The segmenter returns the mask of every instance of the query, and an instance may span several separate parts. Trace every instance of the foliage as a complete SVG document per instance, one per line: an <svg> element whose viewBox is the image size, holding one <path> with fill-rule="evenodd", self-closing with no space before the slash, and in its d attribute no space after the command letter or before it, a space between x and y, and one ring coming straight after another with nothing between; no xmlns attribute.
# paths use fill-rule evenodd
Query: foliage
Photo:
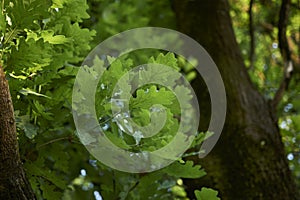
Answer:
<svg viewBox="0 0 300 200"><path fill-rule="evenodd" d="M151 173L131 174L117 171L105 166L90 156L76 136L71 111L71 99L73 83L81 62L91 48L110 36L128 29L145 26L175 27L174 15L170 8L169 1L159 1L149 0L145 1L133 0L120 1L110 0L92 0L87 3L85 0L2 0L0 23L0 32L1 64L5 70L9 83L15 111L21 157L29 179L38 199L90 199L102 197L108 199L186 199L185 187L181 178L199 178L205 175L204 169L190 161L179 160L165 168ZM152 151L163 146L171 141L178 126L177 114L179 114L178 103L173 93L165 87L153 84L138 88L130 100L133 119L139 126L150 123L150 108L153 104L162 103L167 109L167 122L159 134L150 139L124 134L111 115L111 103L106 100L114 94L111 89L122 75L141 62L165 64L187 73L188 80L192 80L195 76L189 64L185 60L170 53L166 54L156 51L148 51L141 54L126 55L119 59L108 58L111 62L111 66L104 74L98 86L97 101L95 105L100 122L106 128L106 134L115 145L132 151L147 150ZM283 61L280 54L276 37L278 31L276 27L279 5L278 1L258 1L253 5L256 48L254 67L249 69L252 80L263 94L269 99L273 97L282 78L283 70ZM300 178L300 133L300 89L297 74L290 84L290 91L286 93L278 109L279 121L291 168L296 176ZM238 1L232 0L232 14L237 39L248 67L251 67L248 31L248 19L247 12L249 5L249 0ZM294 55L299 51L299 33L295 25L299 18L293 6L288 27L288 35ZM201 190L195 190L196 199L219 199L216 191L200 186ZM203 141L204 134L198 134L195 146ZM183 88L183 93L189 92Z"/></svg>
<svg viewBox="0 0 300 200"><path fill-rule="evenodd" d="M170 8L170 4L169 1L163 1L149 0L145 1L129 0L124 1L106 0L89 0L88 3L90 7L89 13L91 14L91 19L85 20L84 25L92 28L98 32L94 40L95 45L111 36L124 31L135 28L147 26L153 26L171 28L175 28L174 14Z"/></svg>
<svg viewBox="0 0 300 200"><path fill-rule="evenodd" d="M71 105L71 96L73 80L77 70L74 66L83 59L90 48L89 44L95 32L79 27L83 19L89 17L86 11L88 5L83 1L47 1L37 0L33 1L23 0L19 1L2 1L1 16L1 62L5 69L9 83L15 111L21 155L25 162L25 166L28 176L37 196L44 199L59 199L73 177L78 174L78 169L70 167L69 161L78 157L74 152L72 156L72 151L84 151L82 147L73 143L73 137L72 118L70 113Z"/></svg>
<svg viewBox="0 0 300 200"><path fill-rule="evenodd" d="M201 190L202 191L197 190L195 191L195 195L197 199L198 200L207 200L205 199L214 200L219 200L221 199L217 197L218 192L208 188L203 187Z"/></svg>
<svg viewBox="0 0 300 200"><path fill-rule="evenodd" d="M5 70L9 83L15 111L21 157L28 177L38 199L86 199L97 198L101 195L105 199L183 199L187 196L181 178L199 178L205 175L204 169L192 162L180 160L161 170L145 174L130 174L117 171L103 165L90 156L76 136L71 111L71 97L74 80L81 62L96 41L103 40L111 35L130 28L163 23L170 25L172 12L164 7L169 5L164 1L159 2L156 7L152 5L154 1L143 1L131 0L127 2L96 0L89 3L99 6L92 6L92 16L89 20L88 6L85 0L13 0L11 1L2 1L0 24L1 38L1 63ZM109 121L111 127L108 131L111 141L120 147L136 150L133 144L139 143L144 150L151 150L163 146L172 139L179 121L173 116L179 113L178 108L174 94L164 87L156 85L150 85L138 89L130 104L133 111L134 120L138 124L149 124L149 106L160 102L168 108L168 121L162 132L152 139L126 138L119 137L120 129L116 123ZM99 85L100 89L102 84L115 84L122 74L134 66L133 60L125 58L113 62ZM154 52L154 57L144 56L142 60L170 65L179 70L181 66L186 64L184 60L179 60L172 54L161 54ZM106 88L97 94L99 98L96 105L99 118L104 118L110 110L101 108L107 108L106 95L112 95L110 88ZM204 134L198 134L198 144L203 141ZM190 70L190 66L186 65L183 71ZM96 31L81 27L93 27ZM167 10L162 14L158 8ZM157 20L154 16L159 16L161 20ZM145 12L141 13L142 8Z"/></svg>

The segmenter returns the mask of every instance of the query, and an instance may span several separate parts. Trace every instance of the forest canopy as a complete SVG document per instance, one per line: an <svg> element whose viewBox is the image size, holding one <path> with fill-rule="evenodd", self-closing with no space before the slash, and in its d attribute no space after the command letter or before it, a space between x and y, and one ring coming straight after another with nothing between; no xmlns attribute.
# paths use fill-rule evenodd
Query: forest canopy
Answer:
<svg viewBox="0 0 300 200"><path fill-rule="evenodd" d="M297 193L300 189L300 54L299 12L300 6L298 0L228 0L217 1L135 0L3 0L1 5L0 26L1 67L0 78L0 199L143 199L196 199L200 200L235 199L297 199ZM98 123L112 144L134 153L161 149L173 140L183 120L178 97L170 88L151 83L136 88L127 86L125 81L121 82L127 91L114 90L120 79L128 72L134 80L152 78L141 73L135 77L130 70L143 63L167 65L190 82L200 102L201 118L199 128L188 150L168 166L152 172L132 173L116 170L98 161L85 147L96 140L83 141L74 123L74 81L87 55L101 42L121 32L139 27L161 27L180 31L190 36L206 49L218 67L224 82L227 95L227 114L224 129L214 150L204 159L199 159L199 148L207 138L213 137L214 133L207 131L211 113L208 92L195 68L197 61L193 62L174 53L155 49L140 50L115 58L109 56L92 60L93 65L111 65L104 72L97 86L95 106ZM160 107L150 107L157 104L164 105L165 123L158 134L151 138L145 138L138 132L132 135L124 134L133 128L126 125L129 115L113 113L112 105L121 105L110 101L114 95L119 97L132 90L129 100L130 116L135 124L143 127L154 121L152 117L157 117L157 124L160 120ZM146 68L154 76L175 80L175 86L182 77L172 76L163 70ZM177 87L188 110L191 93L187 86ZM97 77L97 73L90 68L82 66L89 77ZM85 114L79 122L89 127L90 119ZM178 39L160 37L161 41L168 40L177 45ZM80 100L75 106L83 105L86 99ZM78 93L75 99L80 99L82 94ZM190 119L194 111L190 110Z"/></svg>

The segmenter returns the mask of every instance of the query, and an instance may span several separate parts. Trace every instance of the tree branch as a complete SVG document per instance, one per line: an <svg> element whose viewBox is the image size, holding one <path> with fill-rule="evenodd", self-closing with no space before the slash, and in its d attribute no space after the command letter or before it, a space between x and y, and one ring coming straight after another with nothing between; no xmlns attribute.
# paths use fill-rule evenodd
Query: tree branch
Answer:
<svg viewBox="0 0 300 200"><path fill-rule="evenodd" d="M287 28L289 11L291 3L291 0L282 0L282 2L280 10L278 26L278 38L280 51L282 55L284 63L284 76L279 88L278 89L272 101L272 105L273 109L276 109L283 96L285 91L287 90L292 76L293 68L293 63L291 59L291 54L287 38L286 33Z"/></svg>
<svg viewBox="0 0 300 200"><path fill-rule="evenodd" d="M253 11L252 13L253 8L254 0L250 0L248 13L249 17L249 27L250 43L250 52L249 57L250 65L248 69L249 70L250 70L254 69L255 53L255 37L254 33L253 18Z"/></svg>

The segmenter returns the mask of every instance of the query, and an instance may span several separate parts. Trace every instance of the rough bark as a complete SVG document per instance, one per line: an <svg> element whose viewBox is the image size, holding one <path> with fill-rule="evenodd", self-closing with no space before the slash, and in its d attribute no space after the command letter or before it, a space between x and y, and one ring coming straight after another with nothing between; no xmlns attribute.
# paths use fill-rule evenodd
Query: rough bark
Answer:
<svg viewBox="0 0 300 200"><path fill-rule="evenodd" d="M3 70L0 65L0 199L11 200L27 200L36 199L34 194L28 181L26 178L19 155L14 115L12 102L7 81Z"/></svg>
<svg viewBox="0 0 300 200"><path fill-rule="evenodd" d="M199 163L204 167L208 174L205 178L184 181L187 185L189 196L193 198L193 191L207 185L220 191L220 197L225 200L270 199L282 200L286 199L291 200L297 199L296 188L288 166L278 126L270 105L259 93L252 84L245 68L240 51L235 38L229 14L229 6L227 0L174 0L173 4L176 14L179 32L180 31L190 36L200 43L209 53L217 65L223 78L227 95L227 115L224 129L217 144L211 153L205 158L200 160L194 157L195 162ZM200 129L207 128L210 113L209 106L209 96L205 91L205 84L199 78L192 83L200 100L201 120Z"/></svg>

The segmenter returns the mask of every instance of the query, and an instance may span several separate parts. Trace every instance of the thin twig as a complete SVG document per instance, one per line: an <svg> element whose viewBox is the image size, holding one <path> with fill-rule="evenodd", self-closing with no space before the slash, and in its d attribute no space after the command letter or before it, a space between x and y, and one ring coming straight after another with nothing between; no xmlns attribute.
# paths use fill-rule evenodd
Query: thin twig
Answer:
<svg viewBox="0 0 300 200"><path fill-rule="evenodd" d="M54 139L42 144L37 146L37 149L41 148L41 147L49 145L49 144L57 142L63 140L69 140L70 138L68 135L67 137L63 137Z"/></svg>
<svg viewBox="0 0 300 200"><path fill-rule="evenodd" d="M136 183L130 188L129 189L127 192L127 195L126 196L128 196L128 194L132 191L139 185L139 181L136 181L138 182L134 182Z"/></svg>

